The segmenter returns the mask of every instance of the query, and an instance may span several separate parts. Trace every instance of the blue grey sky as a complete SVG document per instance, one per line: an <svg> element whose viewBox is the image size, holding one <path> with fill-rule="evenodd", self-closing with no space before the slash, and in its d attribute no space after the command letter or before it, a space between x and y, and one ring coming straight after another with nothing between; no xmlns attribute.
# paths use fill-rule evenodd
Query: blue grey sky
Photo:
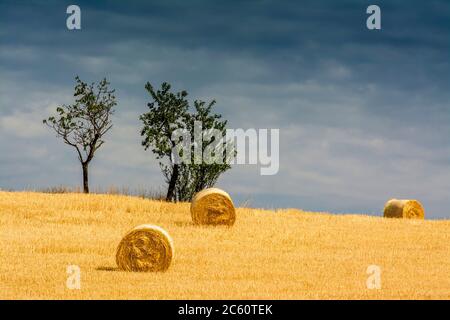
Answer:
<svg viewBox="0 0 450 320"><path fill-rule="evenodd" d="M450 2L445 0L417 1L266 1L2 1L0 8L0 188L17 190L62 185L80 185L81 170L74 150L62 143L42 122L58 105L72 103L75 74L89 83L107 77L117 92L118 104L113 128L91 166L91 187L126 186L133 188L164 189L164 183L156 159L141 147L139 115L146 111L148 96L143 85L148 81L156 85L168 80L176 90L187 89L190 99L217 99L216 111L228 119L231 128L280 128L280 172L273 176L260 176L258 166L236 166L220 178L218 186L228 190L238 204L245 202L255 207L277 208L294 207L307 210L380 215L384 204L390 198L417 198L423 202L429 218L450 218ZM66 29L66 7L75 3L81 7L82 30L70 31ZM381 7L382 30L368 30L366 9L371 3Z"/></svg>

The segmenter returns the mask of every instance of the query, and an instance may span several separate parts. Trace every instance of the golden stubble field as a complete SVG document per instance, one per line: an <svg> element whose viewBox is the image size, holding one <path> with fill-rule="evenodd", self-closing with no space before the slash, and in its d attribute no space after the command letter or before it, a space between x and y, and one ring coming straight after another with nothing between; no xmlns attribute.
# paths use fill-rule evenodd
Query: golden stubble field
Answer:
<svg viewBox="0 0 450 320"><path fill-rule="evenodd" d="M123 196L99 195L22 193L0 192L0 299L432 299L450 299L450 221L418 221L389 219L360 215L337 215L289 210L272 211L243 208L237 209L237 220L233 227L200 227L192 224L188 203L174 204ZM116 271L115 254L117 245L126 232L135 226L144 223L156 224L166 229L174 239L175 253L173 262L167 273L131 273ZM66 287L68 265L78 265L81 270L81 290L71 290ZM366 283L369 276L366 272L369 265L378 265L381 269L381 289L368 289Z"/></svg>

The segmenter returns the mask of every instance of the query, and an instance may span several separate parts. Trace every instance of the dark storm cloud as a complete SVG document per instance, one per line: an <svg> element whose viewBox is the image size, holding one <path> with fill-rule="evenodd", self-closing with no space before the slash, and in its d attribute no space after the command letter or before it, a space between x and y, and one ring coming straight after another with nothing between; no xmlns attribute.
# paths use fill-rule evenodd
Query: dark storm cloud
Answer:
<svg viewBox="0 0 450 320"><path fill-rule="evenodd" d="M217 110L230 120L232 127L280 128L281 158L280 173L272 177L261 177L255 167L237 167L225 175L220 184L234 189L238 200L252 198L255 206L294 206L312 210L347 211L377 213L388 196L417 197L423 200L433 217L450 217L443 209L448 205L450 151L449 61L450 3L446 1L376 1L382 11L382 31L367 31L365 24L367 7L372 1L132 1L78 1L82 14L82 31L68 31L65 25L67 1L3 1L0 5L0 116L0 144L7 152L0 156L0 187L9 188L71 184L77 179L77 165L71 150L38 124L56 105L70 102L74 75L79 74L84 80L95 81L106 75L117 90L119 101L115 127L108 142L100 153L92 173L94 184L158 186L162 184L156 161L140 147L137 117L144 111L147 99L143 86L147 80L157 84L165 80L173 83L176 89L188 89L191 98L218 99Z"/></svg>

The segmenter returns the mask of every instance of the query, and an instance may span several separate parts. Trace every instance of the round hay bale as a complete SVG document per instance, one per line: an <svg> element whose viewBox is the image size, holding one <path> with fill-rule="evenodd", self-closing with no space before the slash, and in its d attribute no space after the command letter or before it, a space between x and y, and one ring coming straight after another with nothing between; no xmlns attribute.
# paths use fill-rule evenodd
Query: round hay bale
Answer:
<svg viewBox="0 0 450 320"><path fill-rule="evenodd" d="M425 215L424 209L420 202L416 200L404 200L392 199L387 202L384 209L384 217L393 218L421 219L424 219Z"/></svg>
<svg viewBox="0 0 450 320"><path fill-rule="evenodd" d="M167 270L171 263L174 251L172 239L166 231L157 226L144 224L136 227L126 234L118 246L116 254L116 262L119 268L124 271L145 272L162 272Z"/></svg>
<svg viewBox="0 0 450 320"><path fill-rule="evenodd" d="M196 194L191 203L190 209L193 221L195 224L206 225L226 225L230 226L234 224L236 217L234 205L229 194L222 190L217 188L207 188Z"/></svg>

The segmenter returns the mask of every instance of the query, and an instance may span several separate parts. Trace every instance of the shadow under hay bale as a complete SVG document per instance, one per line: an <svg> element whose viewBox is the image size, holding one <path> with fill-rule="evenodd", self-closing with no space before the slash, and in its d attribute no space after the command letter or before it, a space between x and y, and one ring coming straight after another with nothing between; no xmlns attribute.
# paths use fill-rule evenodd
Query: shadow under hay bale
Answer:
<svg viewBox="0 0 450 320"><path fill-rule="evenodd" d="M102 267L98 267L94 270L99 271L109 271L107 272L122 271L119 268L115 267L111 267L101 266Z"/></svg>
<svg viewBox="0 0 450 320"><path fill-rule="evenodd" d="M190 211L194 224L201 225L225 225L230 226L234 224L236 219L235 208L231 198L225 191L217 188L208 188L197 193L191 203Z"/></svg>
<svg viewBox="0 0 450 320"><path fill-rule="evenodd" d="M167 232L158 226L150 225L140 225L131 230L121 241L117 249L116 258L116 262L120 270L126 271L143 272L162 272L167 270L171 263L174 252L172 239Z"/></svg>
<svg viewBox="0 0 450 320"><path fill-rule="evenodd" d="M425 214L424 209L420 202L416 200L406 200L390 199L386 204L384 210L384 217L391 218L396 218L417 219L425 219Z"/></svg>

